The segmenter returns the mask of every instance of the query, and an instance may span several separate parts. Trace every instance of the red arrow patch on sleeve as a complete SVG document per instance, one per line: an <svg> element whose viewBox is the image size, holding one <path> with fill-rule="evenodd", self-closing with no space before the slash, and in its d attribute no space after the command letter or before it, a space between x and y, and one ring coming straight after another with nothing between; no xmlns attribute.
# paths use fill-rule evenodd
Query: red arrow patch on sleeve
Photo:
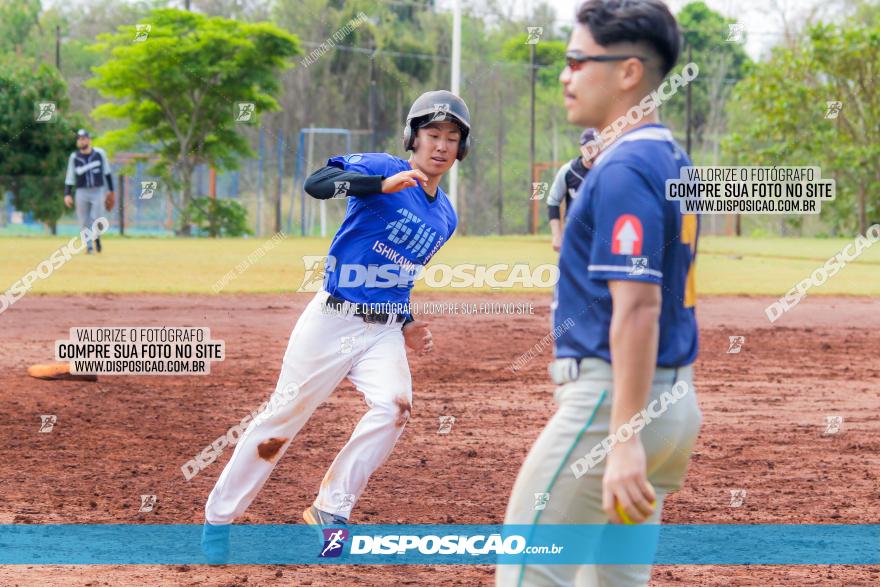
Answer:
<svg viewBox="0 0 880 587"><path fill-rule="evenodd" d="M613 254L630 255L640 255L642 251L643 235L643 230L642 225L638 217L630 214L625 214L618 217L614 225L612 236L612 244L611 248Z"/></svg>

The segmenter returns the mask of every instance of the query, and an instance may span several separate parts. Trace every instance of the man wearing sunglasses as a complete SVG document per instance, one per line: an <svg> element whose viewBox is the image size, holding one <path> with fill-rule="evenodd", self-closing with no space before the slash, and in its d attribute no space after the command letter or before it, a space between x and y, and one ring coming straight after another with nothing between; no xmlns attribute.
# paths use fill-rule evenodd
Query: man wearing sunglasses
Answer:
<svg viewBox="0 0 880 587"><path fill-rule="evenodd" d="M692 386L692 366L697 354L697 327L695 317L694 266L698 228L697 217L681 215L678 204L665 199L665 180L679 177L681 168L692 163L659 120L655 108L643 108L646 98L659 87L678 59L681 35L674 17L660 0L588 0L580 6L568 49L566 66L560 76L569 123L601 129L602 147L567 216L559 263L560 275L553 301L554 325L561 333L555 342L555 359L550 366L558 409L531 449L516 479L504 523L529 525L659 523L665 495L681 488L702 418ZM649 584L651 565L554 564L525 560L521 564L497 566L497 586L539 585L642 586ZM626 553L616 552L608 533L602 536L603 554L640 554L646 564L654 553L633 543Z"/></svg>

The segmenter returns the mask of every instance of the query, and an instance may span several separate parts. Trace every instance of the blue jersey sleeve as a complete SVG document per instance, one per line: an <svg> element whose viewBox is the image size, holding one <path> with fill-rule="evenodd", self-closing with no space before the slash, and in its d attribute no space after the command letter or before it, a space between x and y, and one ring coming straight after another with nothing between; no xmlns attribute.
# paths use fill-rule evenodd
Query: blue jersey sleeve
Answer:
<svg viewBox="0 0 880 587"><path fill-rule="evenodd" d="M358 154L351 154L342 156L332 157L327 160L327 166L332 166L347 171L369 175L379 175L384 177L388 177L393 174L388 173L389 160L387 155L378 153L360 153Z"/></svg>
<svg viewBox="0 0 880 587"><path fill-rule="evenodd" d="M603 280L631 280L661 284L663 279L662 266L663 252L667 241L664 232L664 216L663 207L647 178L636 169L625 164L609 162L607 166L600 169L592 190L592 213L595 232L590 253L590 263L587 269L591 278Z"/></svg>

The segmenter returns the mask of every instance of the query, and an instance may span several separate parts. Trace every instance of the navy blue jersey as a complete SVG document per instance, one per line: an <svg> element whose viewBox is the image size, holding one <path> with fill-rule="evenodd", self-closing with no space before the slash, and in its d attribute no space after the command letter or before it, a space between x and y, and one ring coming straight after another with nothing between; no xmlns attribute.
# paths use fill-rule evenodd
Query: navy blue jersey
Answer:
<svg viewBox="0 0 880 587"><path fill-rule="evenodd" d="M555 355L560 358L598 357L611 362L609 332L612 313L612 300L608 286L608 280L627 280L653 283L661 286L662 302L659 327L658 367L676 367L691 364L697 356L698 338L694 307L696 298L694 267L697 246L698 218L694 215L681 215L678 202L665 200L665 180L680 177L680 168L691 165L688 155L675 143L670 132L661 125L646 125L623 135L598 157L574 202L564 234L560 260L560 275L554 298L554 326L562 332L556 341Z"/></svg>
<svg viewBox="0 0 880 587"><path fill-rule="evenodd" d="M85 154L78 150L73 152L69 158L67 171L65 179L65 185L80 188L94 188L104 186L104 179L106 175L109 181L111 170L108 157L102 148L93 147L89 153ZM112 185L108 186L112 190Z"/></svg>
<svg viewBox="0 0 880 587"><path fill-rule="evenodd" d="M445 193L438 187L436 195L432 200L420 184L391 194L349 195L345 217L330 246L325 272L324 287L330 294L354 303L408 303L414 280L430 259L451 236L457 227L456 214ZM364 153L329 158L327 165L358 173L388 177L412 168L408 162L385 153Z"/></svg>

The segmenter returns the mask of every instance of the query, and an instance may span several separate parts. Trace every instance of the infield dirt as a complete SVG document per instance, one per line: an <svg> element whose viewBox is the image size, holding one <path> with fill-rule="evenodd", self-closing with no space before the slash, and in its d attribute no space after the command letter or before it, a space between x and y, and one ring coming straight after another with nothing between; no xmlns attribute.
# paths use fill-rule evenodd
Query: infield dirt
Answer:
<svg viewBox="0 0 880 587"><path fill-rule="evenodd" d="M28 296L0 316L0 427L4 441L0 447L0 523L202 523L204 501L232 451L187 482L179 467L267 398L275 384L290 331L311 295L288 295L140 295ZM771 326L763 312L770 298L708 297L697 304L702 343L694 380L705 420L684 489L666 499L665 523L880 523L880 349L880 298L810 297ZM520 463L554 408L546 368L553 349L549 346L515 373L505 368L551 333L548 295L420 295L415 302L532 304L534 314L447 313L427 316L436 341L433 355L410 357L415 397L407 429L387 463L374 475L352 518L353 523L500 523ZM493 567L221 566L0 566L0 585L493 585ZM225 340L227 357L207 377L102 376L97 383L35 380L26 375L28 365L52 360L54 340L66 338L70 326L209 326L213 338ZM312 501L324 472L366 408L361 395L346 381L316 413L298 436L240 523L301 523L300 512ZM880 585L880 567L802 566L656 566L651 585ZM55 414L58 420L51 433L38 433L41 414ZM153 512L138 513L141 493L158 496ZM456 416L451 434L437 434L440 415ZM841 431L826 435L827 416L843 416ZM746 336L740 353L728 354L729 336ZM746 489L743 505L731 506L731 490Z"/></svg>

